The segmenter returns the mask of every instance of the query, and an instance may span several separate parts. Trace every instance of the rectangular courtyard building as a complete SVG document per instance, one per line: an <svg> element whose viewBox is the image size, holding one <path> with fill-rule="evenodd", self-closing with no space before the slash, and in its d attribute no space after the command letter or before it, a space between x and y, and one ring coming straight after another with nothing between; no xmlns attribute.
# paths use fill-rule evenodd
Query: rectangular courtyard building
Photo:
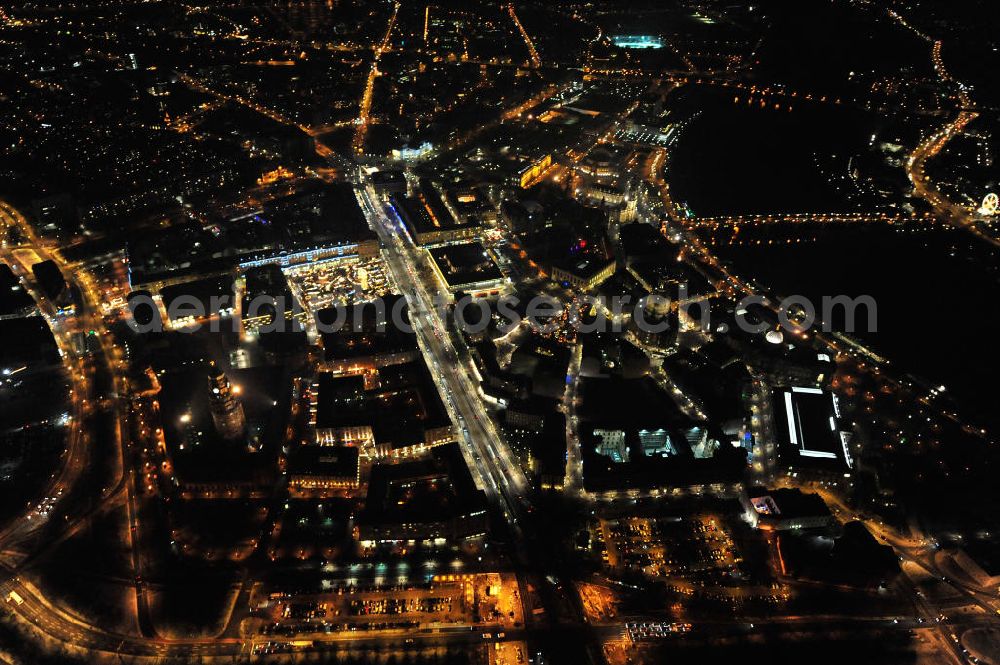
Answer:
<svg viewBox="0 0 1000 665"><path fill-rule="evenodd" d="M359 448L351 446L334 446L302 445L293 451L289 458L288 465L289 486L294 495L323 495L327 490L350 489L358 488L360 482L360 469Z"/></svg>
<svg viewBox="0 0 1000 665"><path fill-rule="evenodd" d="M315 426L316 443L323 446L356 445L368 450L371 456L378 458L405 458L422 454L431 448L454 440L454 430L428 369L422 360L381 367L377 371L354 375L340 376L328 373L320 373L317 386Z"/></svg>
<svg viewBox="0 0 1000 665"><path fill-rule="evenodd" d="M363 542L390 542L406 540L455 542L483 535L488 531L487 503L484 491L477 489L457 443L435 448L430 458L401 464L381 465L373 467L365 508L358 518L358 537Z"/></svg>
<svg viewBox="0 0 1000 665"><path fill-rule="evenodd" d="M413 196L405 196L399 193L390 195L390 204L415 243L419 245L428 245L470 239L482 233L479 221L471 218L463 222L455 217L445 203L437 189L427 180L422 180Z"/></svg>
<svg viewBox="0 0 1000 665"><path fill-rule="evenodd" d="M508 282L483 244L477 241L460 244L437 247L429 250L438 279L452 294L461 291L477 297L498 296Z"/></svg>

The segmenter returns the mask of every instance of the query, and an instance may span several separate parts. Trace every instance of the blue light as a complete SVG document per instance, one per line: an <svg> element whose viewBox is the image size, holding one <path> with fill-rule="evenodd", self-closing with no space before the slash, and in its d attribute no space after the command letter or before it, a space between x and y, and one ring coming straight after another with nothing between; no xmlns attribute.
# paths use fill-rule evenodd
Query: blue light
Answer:
<svg viewBox="0 0 1000 665"><path fill-rule="evenodd" d="M662 39L656 36L648 35L619 35L612 37L612 41L617 47L629 49L658 49L664 46Z"/></svg>

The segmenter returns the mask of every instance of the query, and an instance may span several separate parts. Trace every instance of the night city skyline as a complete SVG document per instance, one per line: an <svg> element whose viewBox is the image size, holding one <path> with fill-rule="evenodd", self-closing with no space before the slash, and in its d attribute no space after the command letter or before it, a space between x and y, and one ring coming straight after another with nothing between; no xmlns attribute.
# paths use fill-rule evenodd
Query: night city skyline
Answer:
<svg viewBox="0 0 1000 665"><path fill-rule="evenodd" d="M986 0L757 0L499 0L204 0L0 1L0 665L327 663L398 665L676 665L735 662L883 665L1000 665L1000 449L994 299L1000 295L1000 44Z"/></svg>

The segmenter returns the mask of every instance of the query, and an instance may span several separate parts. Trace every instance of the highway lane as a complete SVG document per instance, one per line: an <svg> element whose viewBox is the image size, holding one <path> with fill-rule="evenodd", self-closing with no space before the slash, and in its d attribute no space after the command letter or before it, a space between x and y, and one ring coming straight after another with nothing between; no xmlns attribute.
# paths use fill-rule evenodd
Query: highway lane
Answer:
<svg viewBox="0 0 1000 665"><path fill-rule="evenodd" d="M983 610L993 623L1000 623L1000 598L993 588L980 586L958 577L949 570L938 565L936 557L939 551L930 538L922 534L908 537L884 523L861 514L847 506L842 499L823 487L810 488L821 495L839 517L863 522L874 535L893 548L902 559L911 563L929 575L946 583Z"/></svg>
<svg viewBox="0 0 1000 665"><path fill-rule="evenodd" d="M21 277L26 289L47 321L61 354L71 385L71 418L66 450L62 456L60 465L41 494L47 497L61 497L73 486L87 464L89 434L82 429L88 417L98 402L92 391L93 383L90 379L91 360L76 353L72 338L73 334L88 324L78 316L60 317L55 304L41 294L30 273L26 271ZM48 258L46 250L33 235L23 216L15 209L0 200L0 226L16 228L26 242L15 247L4 243L0 248L0 258L15 268L20 264L13 251L30 246L41 259ZM47 521L32 508L0 531L0 543L5 549L14 547L37 531Z"/></svg>
<svg viewBox="0 0 1000 665"><path fill-rule="evenodd" d="M49 603L30 585L15 577L0 585L0 602L15 609L17 614L45 633L83 647L112 653L159 656L235 656L248 653L254 646L270 642L290 644L299 637L257 636L246 639L232 638L150 639L104 630L82 622ZM615 621L598 624L572 624L548 626L543 628L505 630L503 637L494 631L483 637L480 630L454 628L410 633L369 635L354 633L310 636L318 648L325 645L390 649L417 642L423 645L477 643L518 640L533 636L550 639L557 635L566 639L582 640L592 633L604 639L621 639L626 621L661 621L662 617L636 615L621 617ZM756 618L746 617L695 623L690 633L692 637L756 636L760 634L796 636L808 632L827 633L831 631L884 630L909 632L934 627L916 617L823 615L817 616L788 615ZM986 625L982 617L958 617L950 626L959 630ZM9 598L12 591L17 592L20 604Z"/></svg>
<svg viewBox="0 0 1000 665"><path fill-rule="evenodd" d="M953 656L960 662L966 662L960 643L951 637L952 633L960 632L974 618L976 625L996 627L1000 621L997 616L1000 611L1000 601L990 589L971 585L938 566L934 556L937 550L929 539L921 534L910 537L900 533L883 522L869 518L847 506L842 499L824 487L809 488L820 494L840 519L862 521L874 535L893 548L902 562L908 562L924 573L948 585L982 610L982 614L970 617L960 616L950 616L917 587L905 570L902 575L902 584L910 596L918 615L918 622L935 631Z"/></svg>
<svg viewBox="0 0 1000 665"><path fill-rule="evenodd" d="M969 231L978 238L995 246L1000 246L1000 240L980 228L973 210L950 201L930 179L926 172L926 164L943 150L950 140L962 132L979 114L972 110L975 105L965 85L955 80L945 65L942 55L943 42L925 35L908 23L904 17L895 11L887 10L888 15L894 20L932 43L931 59L934 70L941 82L952 84L957 87L958 115L923 140L910 155L906 163L906 171L913 187L913 193L928 202L938 216L946 221Z"/></svg>
<svg viewBox="0 0 1000 665"><path fill-rule="evenodd" d="M773 308L777 298L772 294L763 292L757 284L743 280L729 271L708 249L690 229L691 222L682 215L672 201L669 186L663 176L664 152L654 152L647 165L649 178L659 190L670 219L674 238L684 243L686 257L690 261L700 263L703 268L718 276L718 286L730 296L747 295L758 295L764 297L768 306ZM910 158L912 163L915 159L919 162L938 149L976 114L964 114L926 140L918 152L920 156ZM830 336L814 331L815 339L837 353L856 354L845 348ZM757 402L759 415L766 413L769 409L766 398ZM767 453L773 452L773 441L769 440L765 442ZM763 461L764 468L757 471L767 471L766 466L774 460L767 459ZM767 437L767 428L759 427L757 431ZM915 178L915 183L926 183L926 177ZM832 500L837 500L832 493L825 493ZM951 215L959 215L958 210L952 210ZM886 363L872 360L878 366ZM920 565L925 567L927 562L923 560ZM844 511L850 510L841 504ZM760 393L766 397L766 390Z"/></svg>
<svg viewBox="0 0 1000 665"><path fill-rule="evenodd" d="M225 640L194 639L190 640L163 640L151 639L104 629L85 622L63 610L49 600L36 588L21 577L14 575L0 585L0 601L6 610L12 611L20 618L46 635L62 642L89 649L115 653L157 656L202 654L207 655L231 655L239 653L243 641L233 639Z"/></svg>
<svg viewBox="0 0 1000 665"><path fill-rule="evenodd" d="M516 537L521 534L520 513L527 501L526 497L530 487L518 462L500 435L480 398L472 360L467 348L457 348L440 311L435 304L441 297L440 285L433 283L425 252L414 246L399 221L384 205L369 186L361 194L362 204L371 225L382 241L386 260L394 279L407 296L411 321L438 384L443 387L442 397L452 416L469 466L480 485L499 507Z"/></svg>
<svg viewBox="0 0 1000 665"><path fill-rule="evenodd" d="M951 139L961 133L965 127L978 117L977 112L963 111L954 119L922 141L911 154L906 163L906 170L915 194L929 203L940 218L955 226L966 229L978 238L995 246L1000 246L1000 240L985 232L980 227L973 210L950 201L931 180L926 173L926 163L940 153Z"/></svg>
<svg viewBox="0 0 1000 665"><path fill-rule="evenodd" d="M407 293L416 330L425 352L429 354L435 377L444 390L445 400L459 427L463 448L474 474L508 521L515 536L520 534L518 513L528 489L528 484L518 464L500 437L477 395L479 387L471 377L472 362L467 349L456 350L440 314L433 306L432 293L417 276L424 273L419 264L421 250L405 243L396 231L395 237L383 209L383 215L373 226L386 241L388 259L398 283L410 285ZM137 610L142 636L118 634L88 624L60 610L45 598L43 593L11 570L0 588L0 595L9 609L53 638L88 648L146 655L232 655L245 651L246 643L235 639L205 640L167 640L156 637L149 621L145 585L142 579L138 524L135 515L135 472L128 453L121 445L123 476L114 492L118 493L124 485L128 495L128 536L132 553ZM51 256L67 274L75 277L83 299L79 314L81 325L99 332L101 350L112 370L114 394L109 400L122 420L125 416L121 398L128 389L119 371L126 366L101 318L92 312L99 311L97 293L90 276L63 261L56 251L48 252L22 217L15 218L6 208L1 208L21 230L22 234L43 258ZM69 464L67 472L78 474L85 464ZM75 477L62 476L68 487Z"/></svg>
<svg viewBox="0 0 1000 665"><path fill-rule="evenodd" d="M732 273L715 257L691 230L691 222L682 215L672 201L669 188L663 175L663 156L654 152L647 166L650 180L659 190L671 222L669 231L675 239L684 243L686 258L697 263L709 274L715 274L718 288L731 297L750 295L763 295L769 308L777 300L773 295L762 291L755 283L745 281ZM967 211L946 201L934 190L923 173L923 163L943 147L944 143L975 117L974 113L963 112L957 119L927 139L910 158L908 169L915 187L950 221L970 229L980 235L968 219ZM883 536L884 541L892 545L897 553L935 576L948 581L968 595L973 602L987 610L991 619L995 618L996 607L948 576L938 569L932 560L917 556L897 539L891 541L890 536L873 527L874 532ZM766 428L755 422L755 434L764 435L765 458L756 460L755 472L765 477L771 472L773 443ZM912 596L921 619L933 621L939 615L915 589ZM964 662L960 649L945 631L947 624L936 624L935 630L944 640L952 657ZM837 353L856 355L830 336L814 331L815 339ZM770 409L765 399L757 402L757 415L761 416ZM840 502L829 491L826 495L832 501ZM875 361L877 373L881 371L882 362ZM853 512L841 504L841 508L849 515ZM767 391L757 391L763 396ZM865 521L871 527L871 521Z"/></svg>
<svg viewBox="0 0 1000 665"><path fill-rule="evenodd" d="M536 69L541 67L542 63L541 59L532 40L518 17L513 2L508 5L508 12L518 31L524 42L530 58L532 67Z"/></svg>
<svg viewBox="0 0 1000 665"><path fill-rule="evenodd" d="M131 554L135 578L136 605L139 613L137 620L144 633L151 633L146 594L141 577L141 556L136 541L139 533L135 505L136 496L135 473L124 439L128 414L125 397L128 389L125 373L127 364L100 312L100 288L86 269L65 260L58 251L39 238L26 218L10 205L0 201L0 219L7 225L15 227L24 241L23 246L30 247L40 258L55 261L69 286L80 294L75 315L64 323L54 316L54 305L40 298L40 307L47 314L65 357L77 359L77 366L70 371L78 382L87 380L83 367L102 365L110 377L110 394L90 394L94 387L92 382L85 382L74 388L74 404L84 408L106 408L112 411L115 419L114 444L119 453L120 474L117 480L105 488L101 497L102 502L125 487L127 491L128 544ZM61 496L68 494L90 462L86 444L91 434L79 431L71 440L71 445L64 464L53 480L49 495ZM71 333L85 330L94 332L99 347L92 351L90 359L77 356L70 340ZM27 513L3 533L9 540L15 536L23 540L39 528L40 519L32 522ZM85 421L82 412L74 421L75 429L82 427Z"/></svg>
<svg viewBox="0 0 1000 665"><path fill-rule="evenodd" d="M356 121L356 127L352 142L352 148L355 154L361 155L364 150L364 143L372 106L375 81L379 75L378 64L383 53L390 47L391 36L399 13L400 3L396 1L383 38L379 44L374 48L372 64L359 103L359 115Z"/></svg>

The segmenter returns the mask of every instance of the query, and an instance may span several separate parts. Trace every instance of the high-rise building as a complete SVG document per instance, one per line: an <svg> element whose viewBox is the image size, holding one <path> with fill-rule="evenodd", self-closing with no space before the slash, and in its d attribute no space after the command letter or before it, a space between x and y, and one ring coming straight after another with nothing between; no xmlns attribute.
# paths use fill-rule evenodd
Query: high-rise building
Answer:
<svg viewBox="0 0 1000 665"><path fill-rule="evenodd" d="M244 436L246 429L246 421L243 406L237 397L238 389L233 387L225 373L213 362L209 372L210 408L214 424L218 433L226 440L235 440Z"/></svg>

